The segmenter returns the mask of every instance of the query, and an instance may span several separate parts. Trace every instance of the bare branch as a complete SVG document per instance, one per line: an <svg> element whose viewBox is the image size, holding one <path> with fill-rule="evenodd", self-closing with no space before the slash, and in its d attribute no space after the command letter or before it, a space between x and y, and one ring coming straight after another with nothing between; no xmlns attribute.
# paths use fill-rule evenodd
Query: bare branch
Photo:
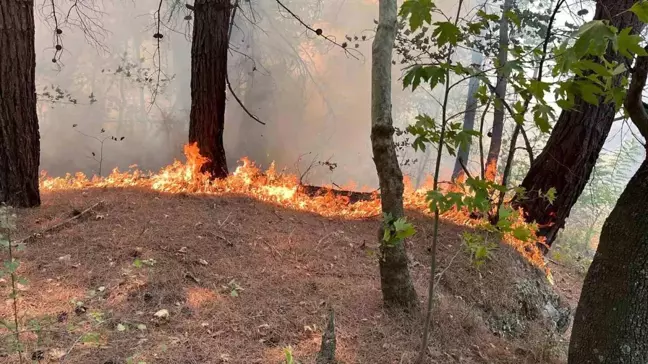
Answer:
<svg viewBox="0 0 648 364"><path fill-rule="evenodd" d="M266 123L262 121L257 117L250 112L237 95L233 89L230 82L229 81L229 75L226 75L226 81L228 88L230 92L237 102L246 113L247 115L257 122L263 125L266 125Z"/></svg>
<svg viewBox="0 0 648 364"><path fill-rule="evenodd" d="M632 79L629 86L624 105L631 119L643 137L648 141L648 114L645 109L642 99L642 95L648 76L648 56L637 57L633 72L632 73ZM644 49L648 50L648 46Z"/></svg>
<svg viewBox="0 0 648 364"><path fill-rule="evenodd" d="M226 72L226 82L228 89L239 105L245 112L248 116L254 120L262 125L266 125L266 123L262 121L257 117L250 112L240 99L236 93L231 85L229 78L229 72ZM228 39L228 43L230 42L236 14L239 7L239 0L236 0L231 16L229 27Z"/></svg>
<svg viewBox="0 0 648 364"><path fill-rule="evenodd" d="M489 108L491 104L491 99L489 98L482 114L480 122L479 139L480 162L481 174L481 178L484 179L485 177L485 161L484 154L483 135L486 115L487 115Z"/></svg>
<svg viewBox="0 0 648 364"><path fill-rule="evenodd" d="M473 179L473 178L466 166L462 158L459 157L457 160L458 160L464 172L468 178Z"/></svg>
<svg viewBox="0 0 648 364"><path fill-rule="evenodd" d="M96 0L71 0L72 3L69 8L64 19L63 24L78 28L83 32L87 42L103 52L109 52L108 48L104 43L106 37L108 32L101 21L101 17L105 14L101 9L101 5L96 3Z"/></svg>
<svg viewBox="0 0 648 364"><path fill-rule="evenodd" d="M361 60L357 55L352 53L351 51L357 52L357 54L362 55L360 52L352 49L350 50L345 43L340 44L331 37L324 35L322 29L315 29L310 26L304 22L301 18L292 11L285 5L283 4L281 0L275 0L279 6L287 12L304 27L315 34L321 37L332 44L344 50L345 54L350 56L357 60Z"/></svg>
<svg viewBox="0 0 648 364"><path fill-rule="evenodd" d="M161 67L161 41L162 37L161 30L162 21L161 20L162 16L161 11L162 5L164 0L159 0L158 7L154 15L156 22L156 32L153 37L157 40L156 45L156 49L153 56L156 69L156 83L153 89L152 94L150 105L155 104L156 99L159 92L160 82L160 76L162 72ZM157 56L157 63L155 60L155 56Z"/></svg>

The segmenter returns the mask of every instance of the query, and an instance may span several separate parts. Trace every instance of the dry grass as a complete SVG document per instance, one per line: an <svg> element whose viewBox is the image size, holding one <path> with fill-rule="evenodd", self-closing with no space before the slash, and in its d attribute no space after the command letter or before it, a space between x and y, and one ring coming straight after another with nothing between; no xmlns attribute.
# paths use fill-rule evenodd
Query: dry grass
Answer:
<svg viewBox="0 0 648 364"><path fill-rule="evenodd" d="M328 306L335 308L339 358L342 363L411 363L420 341L421 319L387 313L382 306L376 257L378 220L338 220L285 209L240 196L210 197L190 195L167 195L134 188L52 192L44 194L42 208L20 211L19 236L27 236L69 218L71 214L103 200L99 207L69 224L30 241L21 256L21 274L30 281L21 293L20 307L23 324L35 319L42 326L39 336L27 331L22 335L28 359L35 350L42 350L45 362L58 362L73 363L282 363L284 346L292 345L295 357L302 363L311 363L319 346ZM429 349L429 363L561 363L564 352L547 354L556 341L548 339L549 328L541 318L532 318L524 331L512 337L494 334L487 322L497 316L518 309L520 304L513 293L515 282L521 278L542 281L542 277L510 248L501 245L494 258L477 272L462 249L458 235L465 227L443 224L439 252L439 273L456 256L442 277L436 304L433 336ZM423 303L428 279L429 235L432 230L429 218L412 213L418 233L408 244L416 287ZM171 313L168 322L154 319L153 313L165 308ZM11 317L9 300L0 309L2 319ZM3 362L18 362L17 356L4 354ZM1 283L3 297L8 297L8 282ZM82 301L86 311L75 310L75 301ZM231 295L234 285L242 287L236 298ZM137 268L134 261L145 262Z"/></svg>

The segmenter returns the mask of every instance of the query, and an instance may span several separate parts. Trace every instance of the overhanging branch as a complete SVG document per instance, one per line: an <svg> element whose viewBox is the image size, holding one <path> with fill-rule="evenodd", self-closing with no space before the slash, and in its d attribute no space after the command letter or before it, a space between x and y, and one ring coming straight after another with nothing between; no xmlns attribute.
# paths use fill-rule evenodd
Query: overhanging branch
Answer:
<svg viewBox="0 0 648 364"><path fill-rule="evenodd" d="M645 139L648 140L648 115L642 101L642 95L648 76L648 56L641 56L637 58L632 74L632 79L629 86L624 105L632 121ZM648 50L648 46L644 49Z"/></svg>
<svg viewBox="0 0 648 364"><path fill-rule="evenodd" d="M283 2L279 0L275 0L278 5L303 26L310 31L326 40L332 44L344 50L345 54L346 54L358 60L361 59L355 54L351 52L354 51L361 55L361 53L354 50L349 49L346 43L341 44L339 43L331 37L324 35L322 29L315 29L306 23L296 14L286 6Z"/></svg>

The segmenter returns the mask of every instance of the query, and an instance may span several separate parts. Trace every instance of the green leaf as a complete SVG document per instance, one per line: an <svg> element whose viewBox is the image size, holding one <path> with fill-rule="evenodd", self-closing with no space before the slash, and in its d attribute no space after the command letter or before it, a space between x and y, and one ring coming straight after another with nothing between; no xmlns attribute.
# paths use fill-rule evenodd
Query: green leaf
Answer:
<svg viewBox="0 0 648 364"><path fill-rule="evenodd" d="M517 14L513 11L512 10L508 10L504 15L519 28L521 27L521 21Z"/></svg>
<svg viewBox="0 0 648 364"><path fill-rule="evenodd" d="M550 89L550 83L534 80L529 81L529 86L528 90L536 99L540 100L544 100L545 92L548 92ZM523 110L519 110L520 113Z"/></svg>
<svg viewBox="0 0 648 364"><path fill-rule="evenodd" d="M502 67L502 71L504 75L510 75L513 71L524 72L524 69L523 69L521 60L517 59L513 60L511 60L506 62Z"/></svg>
<svg viewBox="0 0 648 364"><path fill-rule="evenodd" d="M546 133L551 129L550 119L553 120L555 116L554 111L552 107L548 105L536 104L533 108L534 121L536 125L539 128L541 132Z"/></svg>
<svg viewBox="0 0 648 364"><path fill-rule="evenodd" d="M578 86L582 99L591 104L597 106L599 105L599 97L602 93L602 90L592 82L582 81L575 81L575 84Z"/></svg>
<svg viewBox="0 0 648 364"><path fill-rule="evenodd" d="M13 261L4 261L4 266L7 272L11 274L16 272L19 266L19 262L18 261L14 259Z"/></svg>
<svg viewBox="0 0 648 364"><path fill-rule="evenodd" d="M143 261L138 258L136 258L133 263L133 266L137 268L141 268L143 265Z"/></svg>
<svg viewBox="0 0 648 364"><path fill-rule="evenodd" d="M416 88L421 84L421 79L425 79L425 72L420 65L416 65L407 71L403 79L403 87L406 88L412 85L412 91L416 90Z"/></svg>
<svg viewBox="0 0 648 364"><path fill-rule="evenodd" d="M512 215L514 211L511 207L507 206L502 206L499 211L499 220L506 220Z"/></svg>
<svg viewBox="0 0 648 364"><path fill-rule="evenodd" d="M616 68L612 71L612 75L615 76L623 73L626 72L627 68L626 68L625 64L621 63L616 66Z"/></svg>
<svg viewBox="0 0 648 364"><path fill-rule="evenodd" d="M608 76L606 77L612 76L611 72L604 66L598 63L591 61L592 60L583 59L575 64L574 67L578 67L578 68L586 70L590 70L594 72L600 76Z"/></svg>
<svg viewBox="0 0 648 364"><path fill-rule="evenodd" d="M491 14L487 13L483 10L479 9L477 13L477 16L482 19L486 22L497 22L501 19L500 18L497 14Z"/></svg>
<svg viewBox="0 0 648 364"><path fill-rule="evenodd" d="M429 66L425 68L425 73L428 81L431 88L435 88L439 84L445 82L446 72L442 67L436 66Z"/></svg>
<svg viewBox="0 0 648 364"><path fill-rule="evenodd" d="M640 20L645 23L648 23L648 1L642 1L634 4L629 10L630 11L634 13L639 19Z"/></svg>
<svg viewBox="0 0 648 364"><path fill-rule="evenodd" d="M476 130L465 129L458 132L454 138L455 144L459 146L460 148L464 148L469 147L472 141L472 137L479 137L481 134Z"/></svg>
<svg viewBox="0 0 648 364"><path fill-rule="evenodd" d="M613 27L609 26L602 20L593 20L580 27L576 34L577 39L573 47L577 57L580 59L587 54L598 55L602 55L606 52L609 41L615 37L615 32Z"/></svg>
<svg viewBox="0 0 648 364"><path fill-rule="evenodd" d="M420 85L422 81L429 82L431 88L433 88L440 83L445 82L446 71L442 68L438 66L424 66L416 65L408 70L405 75L403 79L403 87L406 88L411 86L413 92Z"/></svg>
<svg viewBox="0 0 648 364"><path fill-rule="evenodd" d="M629 59L633 58L633 53L639 56L643 56L648 55L645 49L641 47L640 43L642 39L640 35L631 35L630 32L633 29L629 27L624 29L617 35L617 44L619 52L624 56Z"/></svg>
<svg viewBox="0 0 648 364"><path fill-rule="evenodd" d="M409 16L410 31L414 31L420 28L424 23L431 24L432 11L435 7L434 3L430 0L406 0L401 6L399 14L401 17L406 18Z"/></svg>
<svg viewBox="0 0 648 364"><path fill-rule="evenodd" d="M395 239L402 240L411 236L415 235L415 230L412 224L408 223L405 218L399 218L393 223L396 234Z"/></svg>
<svg viewBox="0 0 648 364"><path fill-rule="evenodd" d="M556 195L557 191L555 187L551 187L545 194L545 196L551 205L552 204L553 204L556 198Z"/></svg>
<svg viewBox="0 0 648 364"><path fill-rule="evenodd" d="M461 36L461 32L459 28L454 24L450 22L446 21L447 22L437 22L433 24L437 27L433 30L432 36L437 38L437 42L440 47L449 44L453 46L457 45L459 37Z"/></svg>
<svg viewBox="0 0 648 364"><path fill-rule="evenodd" d="M383 228L383 241L385 242L389 242L391 239L391 230L389 228L385 228L384 230Z"/></svg>
<svg viewBox="0 0 648 364"><path fill-rule="evenodd" d="M530 240L532 235L531 232L528 227L524 226L519 226L515 228L514 228L512 232L512 235L517 239L525 242Z"/></svg>
<svg viewBox="0 0 648 364"><path fill-rule="evenodd" d="M239 297L239 294L237 290L236 289L232 289L230 293L230 296L233 297Z"/></svg>
<svg viewBox="0 0 648 364"><path fill-rule="evenodd" d="M100 334L99 333L95 333L91 332L83 335L81 341L84 343L98 343L100 338Z"/></svg>

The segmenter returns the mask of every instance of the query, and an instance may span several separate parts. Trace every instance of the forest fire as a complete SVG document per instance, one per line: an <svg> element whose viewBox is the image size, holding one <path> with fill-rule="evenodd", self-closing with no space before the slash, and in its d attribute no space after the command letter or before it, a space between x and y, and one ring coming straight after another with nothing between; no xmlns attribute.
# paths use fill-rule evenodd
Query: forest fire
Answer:
<svg viewBox="0 0 648 364"><path fill-rule="evenodd" d="M220 180L211 180L208 175L200 172L201 166L208 160L201 156L196 144L184 146L185 162L175 161L157 173L144 172L133 166L128 171L122 172L115 168L107 177L96 177L89 178L83 173L61 177L49 177L43 171L40 181L42 191L54 191L105 187L112 188L137 187L173 194L188 193L217 195L228 194L248 196L264 202L277 204L287 208L316 213L323 216L353 219L380 216L380 200L377 192L371 193L371 198L350 202L349 197L333 193L331 188L325 187L316 195L304 193L296 175L276 172L274 162L264 173L253 162L246 158L241 159L242 163L228 178ZM429 215L429 205L426 199L427 188L414 189L407 179L404 197L405 207ZM505 236L505 242L513 246L535 266L546 269L542 253L535 246L521 241L511 236ZM446 220L459 225L478 226L484 223L482 220L471 218L465 210L451 210L441 216ZM519 223L523 223L521 217Z"/></svg>

